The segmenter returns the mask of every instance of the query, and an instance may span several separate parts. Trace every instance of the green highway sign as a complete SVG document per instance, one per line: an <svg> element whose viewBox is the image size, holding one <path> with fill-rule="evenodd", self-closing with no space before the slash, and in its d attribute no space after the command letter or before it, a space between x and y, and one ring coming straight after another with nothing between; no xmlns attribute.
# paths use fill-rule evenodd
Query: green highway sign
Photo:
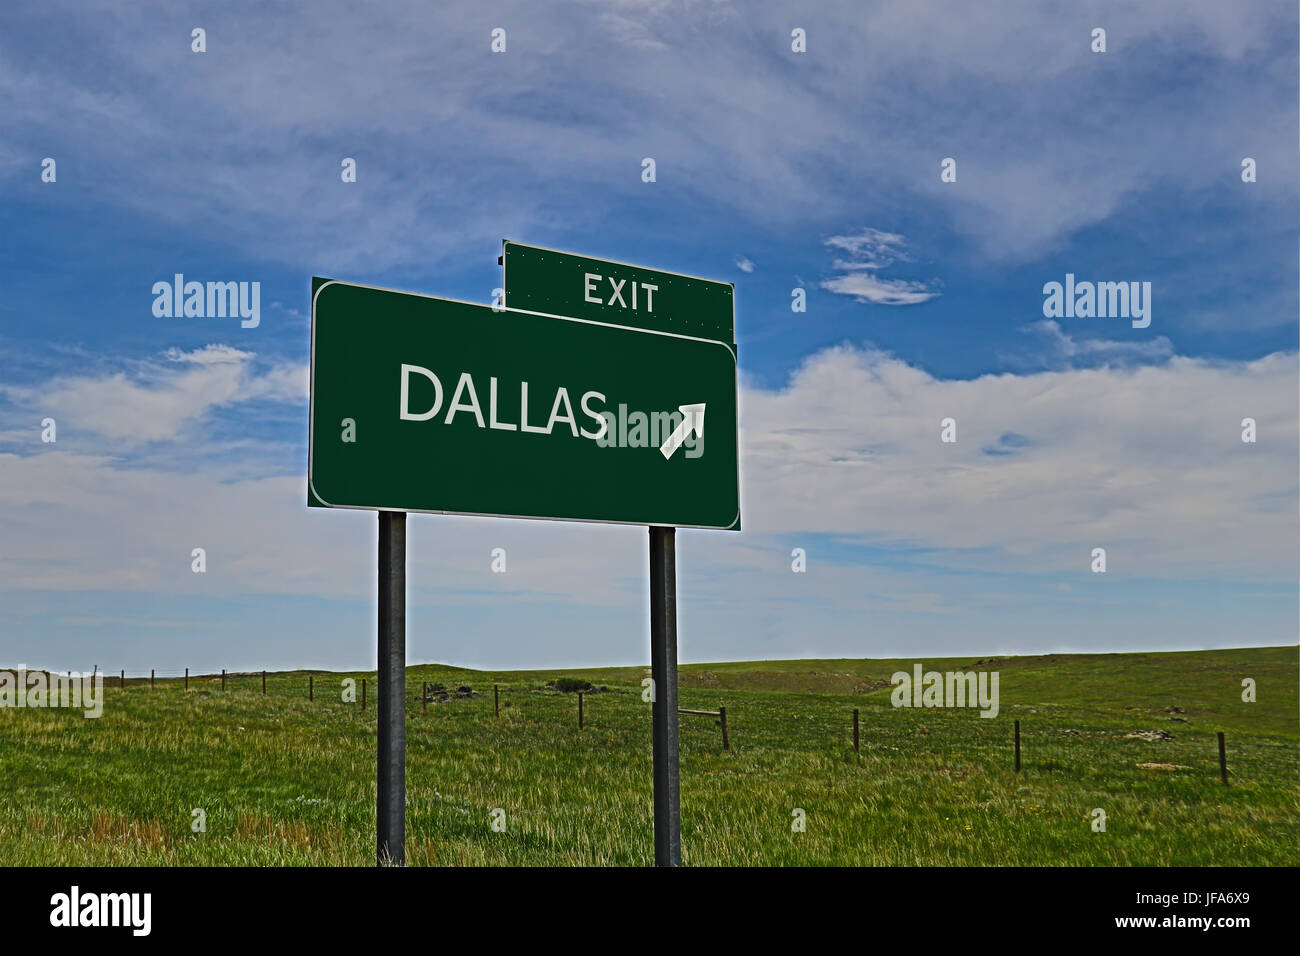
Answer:
<svg viewBox="0 0 1300 956"><path fill-rule="evenodd" d="M675 528L739 529L737 370L732 285L506 241L502 258L505 292L499 308L321 278L312 281L308 490L309 506L378 510L379 697L376 858L380 865L405 861L405 693L406 511L649 525L651 668L660 693L651 702L656 865L680 865Z"/></svg>
<svg viewBox="0 0 1300 956"><path fill-rule="evenodd" d="M719 341L734 347L734 290L731 284L517 243L505 240L502 252L504 303L507 308L590 320Z"/></svg>
<svg viewBox="0 0 1300 956"><path fill-rule="evenodd" d="M637 327L590 309L557 315L502 308L317 278L313 279L308 503L313 506L572 520L739 530L737 367L730 331L730 285L688 280L726 290L727 337L679 330L687 312L670 313L674 285L662 284L648 303L640 286L636 301L653 320ZM716 290L692 320L721 321ZM658 274L630 267L626 280Z"/></svg>

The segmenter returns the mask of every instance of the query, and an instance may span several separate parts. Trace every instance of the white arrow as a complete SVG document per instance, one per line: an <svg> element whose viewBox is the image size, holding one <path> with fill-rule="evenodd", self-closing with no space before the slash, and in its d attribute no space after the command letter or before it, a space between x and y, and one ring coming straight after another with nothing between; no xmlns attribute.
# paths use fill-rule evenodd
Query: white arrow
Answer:
<svg viewBox="0 0 1300 956"><path fill-rule="evenodd" d="M683 421L676 427L659 449L665 458L669 460L691 432L702 438L706 403L682 405L678 409L684 416Z"/></svg>

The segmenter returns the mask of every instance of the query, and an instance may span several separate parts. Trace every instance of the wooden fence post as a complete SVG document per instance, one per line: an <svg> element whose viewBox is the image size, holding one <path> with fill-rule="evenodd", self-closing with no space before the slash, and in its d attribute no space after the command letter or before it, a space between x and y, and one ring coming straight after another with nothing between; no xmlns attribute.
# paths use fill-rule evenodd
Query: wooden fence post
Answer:
<svg viewBox="0 0 1300 956"><path fill-rule="evenodd" d="M184 686L186 691L188 691L189 679L189 669L187 666L185 669L185 682Z"/></svg>
<svg viewBox="0 0 1300 956"><path fill-rule="evenodd" d="M494 684L494 716L499 717L499 690L498 685Z"/></svg>
<svg viewBox="0 0 1300 956"><path fill-rule="evenodd" d="M222 681L221 688L223 692L226 690L226 670L224 667L222 670Z"/></svg>
<svg viewBox="0 0 1300 956"><path fill-rule="evenodd" d="M151 669L150 684L151 691L154 690L155 680L155 669Z"/></svg>
<svg viewBox="0 0 1300 956"><path fill-rule="evenodd" d="M1020 727L1020 722L1017 718L1014 723L1015 749L1015 771L1020 773L1021 767L1021 750Z"/></svg>
<svg viewBox="0 0 1300 956"><path fill-rule="evenodd" d="M314 675L309 675L309 701L314 701Z"/></svg>
<svg viewBox="0 0 1300 956"><path fill-rule="evenodd" d="M366 708L366 678L363 678L362 683L362 697L361 701L363 713Z"/></svg>
<svg viewBox="0 0 1300 956"><path fill-rule="evenodd" d="M584 727L584 718L583 693L579 691L578 698L578 724L581 731Z"/></svg>
<svg viewBox="0 0 1300 956"><path fill-rule="evenodd" d="M853 711L853 747L856 753L860 751L859 740L859 709L855 708Z"/></svg>
<svg viewBox="0 0 1300 956"><path fill-rule="evenodd" d="M262 694L266 696L266 672L267 671L263 670L262 675Z"/></svg>
<svg viewBox="0 0 1300 956"><path fill-rule="evenodd" d="M124 668L120 673L120 688L123 689L125 688L125 679Z"/></svg>
<svg viewBox="0 0 1300 956"><path fill-rule="evenodd" d="M427 715L428 697L428 682L424 681L422 684L422 692L423 712Z"/></svg>
<svg viewBox="0 0 1300 956"><path fill-rule="evenodd" d="M725 706L720 706L718 711L711 711L679 708L677 712L680 715L696 716L717 718L717 722L721 729L723 749L729 751L729 732L727 722Z"/></svg>
<svg viewBox="0 0 1300 956"><path fill-rule="evenodd" d="M1224 732L1220 731L1217 735L1218 740L1219 762L1222 783L1226 786L1228 785L1228 774L1226 760L1226 749Z"/></svg>

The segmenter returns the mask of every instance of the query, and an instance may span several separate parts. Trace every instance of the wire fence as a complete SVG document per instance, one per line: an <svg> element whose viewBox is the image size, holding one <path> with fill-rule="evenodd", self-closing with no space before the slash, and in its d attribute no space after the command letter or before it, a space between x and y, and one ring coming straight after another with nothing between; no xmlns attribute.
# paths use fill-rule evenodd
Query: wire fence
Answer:
<svg viewBox="0 0 1300 956"><path fill-rule="evenodd" d="M935 771L961 776L973 766L1030 774L1090 775L1116 769L1216 777L1227 786L1234 778L1273 773L1295 761L1295 742L1252 734L1249 749L1232 747L1242 734L1193 727L1177 706L1164 713L1131 716L1132 729L1114 727L1116 714L1083 718L1068 712L1041 712L1026 706L987 719L971 708L895 708L876 704L854 707L842 698L811 695L717 692L680 688L679 731L683 749L737 753L804 748L880 760L906 755L910 760L927 760ZM572 706L572 724L579 732L607 720L649 719L649 709L640 691L558 693L549 688L473 687L463 684L407 680L408 714L419 717L448 702L474 701L499 719L504 704L539 719L556 720L556 707ZM335 699L366 712L375 709L369 679L363 674L234 672L191 674L187 668L183 676L130 676L123 670L105 677L106 689L158 688L160 684L178 684L186 689L281 695L296 688L309 702ZM539 693L550 699L544 713L537 707Z"/></svg>

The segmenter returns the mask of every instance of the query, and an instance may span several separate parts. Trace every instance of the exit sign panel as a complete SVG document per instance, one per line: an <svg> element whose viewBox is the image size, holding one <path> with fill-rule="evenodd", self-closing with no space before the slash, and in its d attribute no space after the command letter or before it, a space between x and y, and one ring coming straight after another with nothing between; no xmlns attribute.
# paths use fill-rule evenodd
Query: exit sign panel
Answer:
<svg viewBox="0 0 1300 956"><path fill-rule="evenodd" d="M507 241L503 248L505 307L695 337L734 345L734 289L731 284Z"/></svg>

